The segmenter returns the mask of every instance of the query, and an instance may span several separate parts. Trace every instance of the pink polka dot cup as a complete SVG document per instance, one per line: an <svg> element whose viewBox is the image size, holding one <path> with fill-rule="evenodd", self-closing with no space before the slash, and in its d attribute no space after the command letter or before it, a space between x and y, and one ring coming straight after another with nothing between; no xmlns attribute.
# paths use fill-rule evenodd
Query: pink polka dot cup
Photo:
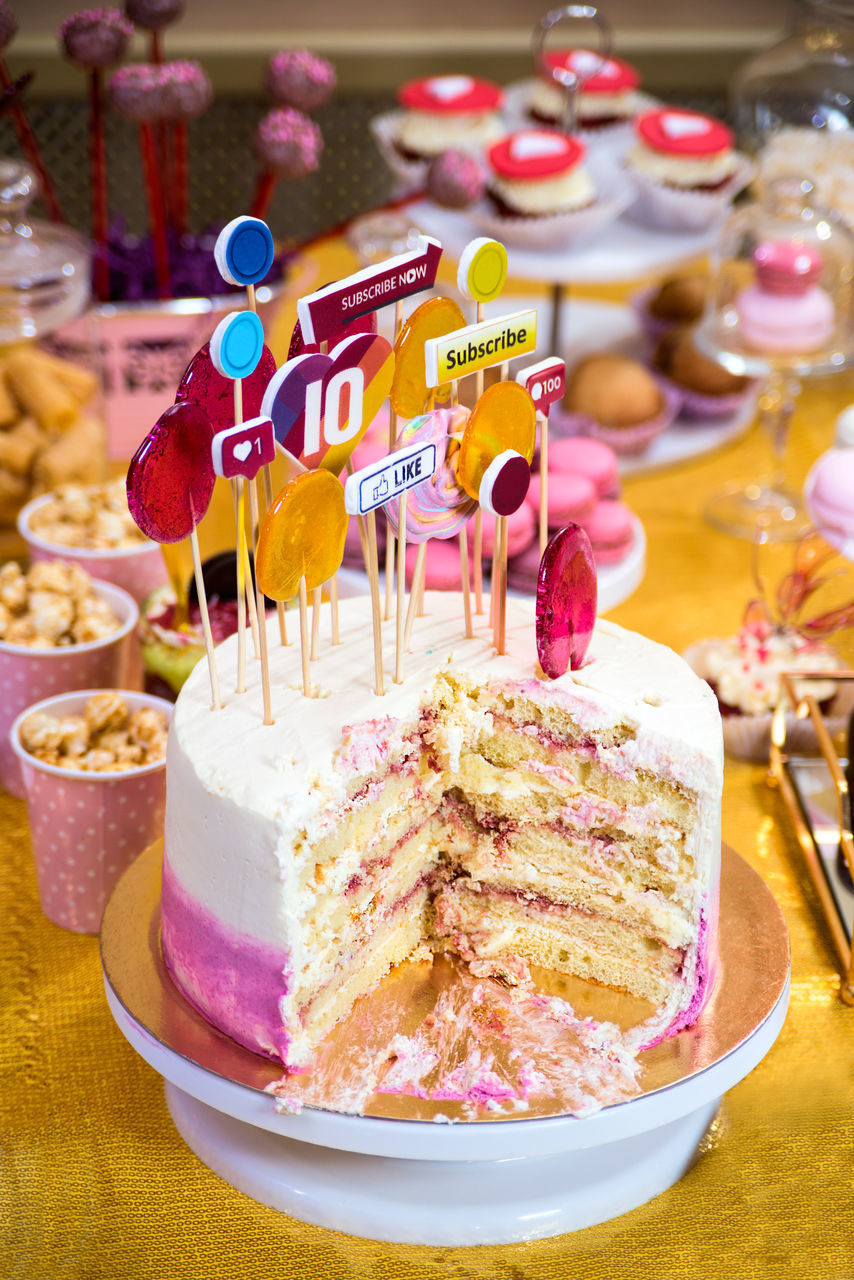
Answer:
<svg viewBox="0 0 854 1280"><path fill-rule="evenodd" d="M31 500L19 513L17 524L19 533L27 545L30 562L59 559L79 565L91 576L119 587L131 594L138 603L142 603L151 592L168 582L168 576L160 546L147 539L134 546L98 549L70 546L46 540L31 528L31 517L53 497L49 493Z"/></svg>
<svg viewBox="0 0 854 1280"><path fill-rule="evenodd" d="M88 689L46 699L24 710L11 725L10 741L19 764L26 793L40 900L43 913L54 923L77 933L98 933L103 906L124 870L140 852L162 835L165 800L165 760L116 772L72 771L39 760L22 748L19 726L33 712L44 712L57 717L82 713L88 699L98 690ZM131 712L143 707L155 707L171 717L172 703L149 695L121 690L121 694Z"/></svg>
<svg viewBox="0 0 854 1280"><path fill-rule="evenodd" d="M96 594L107 602L120 623L118 629L99 640L56 648L28 648L0 641L0 783L13 795L24 796L24 791L19 762L9 737L10 727L17 714L38 700L81 688L121 688L140 684L139 655L135 634L139 619L139 611L135 600L126 592L108 583L93 580L93 588Z"/></svg>

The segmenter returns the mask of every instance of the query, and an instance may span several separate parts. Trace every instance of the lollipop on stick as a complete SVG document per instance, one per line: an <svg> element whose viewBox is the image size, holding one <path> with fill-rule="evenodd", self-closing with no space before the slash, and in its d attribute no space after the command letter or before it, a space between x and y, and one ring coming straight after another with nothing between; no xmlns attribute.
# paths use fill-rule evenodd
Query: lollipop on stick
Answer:
<svg viewBox="0 0 854 1280"><path fill-rule="evenodd" d="M318 168L323 141L319 127L301 112L289 107L272 109L258 124L255 139L255 152L262 166L258 177L250 211L253 217L262 218L268 209L277 181L283 177L292 180L304 178Z"/></svg>
<svg viewBox="0 0 854 1280"><path fill-rule="evenodd" d="M233 380L235 385L235 409L236 425L241 425L243 408L240 384L243 377L252 374L259 364L264 348L264 331L259 317L251 311L231 312L219 323L210 340L210 354L213 365L222 376ZM259 593L256 574L256 590L265 724L271 723L271 704L263 600ZM248 487L251 510L250 529L254 552L258 517L255 478L261 462L256 467L250 438L244 438L234 455L239 460L253 459L252 480ZM245 573L245 525L242 517L237 531L238 553L238 579ZM240 513L241 517L247 489L247 472L241 472L241 494ZM244 671L239 669L238 692L245 688ZM267 448L264 452L269 460L273 449ZM259 455L263 452L259 443Z"/></svg>
<svg viewBox="0 0 854 1280"><path fill-rule="evenodd" d="M301 651L303 692L306 697L311 697L308 644L307 593L319 587L336 573L343 557L347 523L343 488L338 480L327 471L320 469L302 473L286 485L275 499L262 524L257 544L256 575L261 590L271 598L284 601L299 595Z"/></svg>
<svg viewBox="0 0 854 1280"><path fill-rule="evenodd" d="M164 108L164 77L160 67L149 64L134 64L118 69L110 79L107 86L110 103L118 113L138 124L153 247L158 298L169 298L171 291L171 283L162 185L154 138L153 122L163 117Z"/></svg>
<svg viewBox="0 0 854 1280"><path fill-rule="evenodd" d="M144 534L158 543L175 543L189 536L208 664L213 708L220 708L221 704L212 637L196 529L210 504L215 478L211 457L212 430L209 418L197 404L174 404L162 414L131 460L127 474L128 507L135 522Z"/></svg>
<svg viewBox="0 0 854 1280"><path fill-rule="evenodd" d="M457 275L457 286L462 296L476 302L476 322L481 323L484 318L484 304L498 298L504 288L508 267L507 249L494 239L479 237L468 243L460 256ZM479 507L475 517L474 542L474 571L475 609L478 614L483 614L482 579L482 513ZM476 374L476 398L480 397L484 389L484 369L479 369Z"/></svg>
<svg viewBox="0 0 854 1280"><path fill-rule="evenodd" d="M534 403L539 427L540 449L539 465L540 471L539 548L542 556L548 540L547 523L548 510L549 420L549 409L552 404L562 399L565 391L565 361L558 357L551 357L520 370L516 376L516 381L528 391Z"/></svg>
<svg viewBox="0 0 854 1280"><path fill-rule="evenodd" d="M89 72L91 185L93 242L95 247L95 292L100 301L109 299L109 266L107 254L108 214L106 151L104 120L103 70L117 64L124 56L133 30L132 26L117 9L94 9L78 12L66 20L60 29L60 39L68 60Z"/></svg>
<svg viewBox="0 0 854 1280"><path fill-rule="evenodd" d="M20 100L20 94L32 78L32 73L26 73L13 81L2 54L17 33L17 18L5 0L0 0L0 84L7 109L11 111L13 123L18 141L30 164L37 173L43 198L50 217L54 222L65 222L64 216L32 129Z"/></svg>

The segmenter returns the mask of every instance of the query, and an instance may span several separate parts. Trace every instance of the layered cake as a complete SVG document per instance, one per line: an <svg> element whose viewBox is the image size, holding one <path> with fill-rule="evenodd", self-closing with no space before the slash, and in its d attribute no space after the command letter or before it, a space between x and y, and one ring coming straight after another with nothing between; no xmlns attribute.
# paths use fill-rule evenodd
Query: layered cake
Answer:
<svg viewBox="0 0 854 1280"><path fill-rule="evenodd" d="M528 982L532 966L563 971L651 1001L641 1040L646 1044L693 1023L709 990L714 963L720 851L721 727L715 695L674 652L601 620L581 668L550 681L537 666L533 603L507 599L506 656L497 656L485 621L465 640L460 596L428 593L406 657L405 680L377 698L372 691L372 622L367 598L341 602L341 646L324 645L311 670L313 698L302 695L298 654L269 632L273 725L262 724L259 663L249 663L248 691L211 711L207 672L199 665L178 698L168 744L162 937L165 960L177 985L208 1020L245 1045L295 1067L307 1064L321 1039L392 966L425 949L456 952L479 974L512 984ZM234 669L235 638L216 649L221 671ZM383 631L386 669L393 669L394 622Z"/></svg>

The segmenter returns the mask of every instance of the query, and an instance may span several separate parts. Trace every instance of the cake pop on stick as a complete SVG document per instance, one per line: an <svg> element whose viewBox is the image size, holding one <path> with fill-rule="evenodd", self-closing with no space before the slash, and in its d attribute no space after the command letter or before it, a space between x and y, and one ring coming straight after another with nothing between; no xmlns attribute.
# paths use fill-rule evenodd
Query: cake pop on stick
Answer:
<svg viewBox="0 0 854 1280"><path fill-rule="evenodd" d="M476 324L484 320L484 304L498 298L504 288L508 267L508 258L505 246L495 239L480 237L469 242L460 256L457 274L457 287L462 296L476 302ZM483 614L482 531L482 513L479 506L475 515L474 538L474 573L475 609L478 614ZM476 399L482 395L484 388L484 370L479 368L476 373Z"/></svg>
<svg viewBox="0 0 854 1280"><path fill-rule="evenodd" d="M3 91L3 110L11 111L13 124L18 141L28 160L38 176L42 196L51 220L57 222L65 222L64 216L35 136L20 100L20 94L33 77L31 72L25 73L13 80L6 65L3 52L15 36L18 26L16 16L5 0L0 0L0 87Z"/></svg>
<svg viewBox="0 0 854 1280"><path fill-rule="evenodd" d="M266 77L266 88L269 96L277 106L287 106L308 113L323 105L334 92L337 82L336 70L329 61L304 49L290 49L274 53L269 59Z"/></svg>
<svg viewBox="0 0 854 1280"><path fill-rule="evenodd" d="M121 61L125 55L133 27L117 9L93 9L79 12L68 18L60 27L60 39L66 58L89 73L91 194L92 206L92 236L95 249L95 292L100 301L108 300L110 292L108 252L108 206L106 149L104 117L103 71Z"/></svg>
<svg viewBox="0 0 854 1280"><path fill-rule="evenodd" d="M539 427L540 451L539 459L540 481L539 538L540 555L544 553L548 538L547 518L548 514L549 416L550 405L563 399L565 391L565 361L558 357L550 357L519 370L515 380L528 391L534 403Z"/></svg>
<svg viewBox="0 0 854 1280"><path fill-rule="evenodd" d="M175 543L189 536L209 671L213 708L222 707L196 528L209 506L215 481L211 454L212 428L208 416L198 405L186 402L173 405L162 414L131 460L126 481L129 511L144 535L159 543Z"/></svg>
<svg viewBox="0 0 854 1280"><path fill-rule="evenodd" d="M188 226L188 122L202 115L209 107L213 98L213 90L207 74L198 62L182 60L164 63L161 68L163 83L164 118L159 125L160 142L159 149L165 172L169 175L166 190L170 224L179 235L186 233Z"/></svg>
<svg viewBox="0 0 854 1280"><path fill-rule="evenodd" d="M273 109L263 117L256 130L254 150L262 166L258 177L250 209L251 215L260 219L266 214L277 183L282 177L292 180L304 178L318 168L323 142L320 128L307 116L291 107Z"/></svg>
<svg viewBox="0 0 854 1280"><path fill-rule="evenodd" d="M137 27L148 31L150 39L149 51L150 61L155 64L163 62L162 38L161 33L164 27L174 22L182 15L185 5L183 0L125 0L125 11L129 20Z"/></svg>
<svg viewBox="0 0 854 1280"><path fill-rule="evenodd" d="M256 577L260 588L269 598L287 600L299 593L302 672L304 696L311 697L308 644L307 595L332 577L340 566L343 555L347 523L343 488L339 481L326 470L305 471L289 482L276 497L261 526L257 544Z"/></svg>
<svg viewBox="0 0 854 1280"><path fill-rule="evenodd" d="M107 86L110 102L116 112L138 124L154 256L155 274L158 297L164 299L171 295L171 282L163 194L154 138L153 122L163 117L164 107L164 78L160 67L149 64L133 64L121 68L112 75Z"/></svg>
<svg viewBox="0 0 854 1280"><path fill-rule="evenodd" d="M254 372L260 362L264 348L263 326L257 314L250 311L230 313L218 324L210 341L210 354L213 365L223 376L234 381L234 392L236 425L242 425L243 404L240 383L242 378ZM246 439L236 447L234 456L239 460L252 460L252 479L248 486L251 511L250 527L254 553L258 517L255 479L262 463L261 437L259 437L257 465L250 439ZM259 595L257 606L265 724L272 724L265 622L263 600ZM245 525L241 517L238 530L238 578L245 573ZM244 470L241 474L241 508L247 491L247 474ZM240 670L238 692L245 688L244 673ZM268 438L266 453L268 460L272 451ZM260 592L256 572L256 593Z"/></svg>

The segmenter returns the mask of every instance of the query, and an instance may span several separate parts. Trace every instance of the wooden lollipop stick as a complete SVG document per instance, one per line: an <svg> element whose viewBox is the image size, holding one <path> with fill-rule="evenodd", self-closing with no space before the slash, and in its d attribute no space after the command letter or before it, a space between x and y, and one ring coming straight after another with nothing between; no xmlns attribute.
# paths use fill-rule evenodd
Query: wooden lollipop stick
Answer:
<svg viewBox="0 0 854 1280"><path fill-rule="evenodd" d="M212 705L214 709L221 709L222 705L220 696L213 641L201 564L197 531L194 526L190 534L190 540L193 562L194 575L198 597L211 687Z"/></svg>
<svg viewBox="0 0 854 1280"><path fill-rule="evenodd" d="M305 577L301 576L299 586L299 606L301 659L304 696L311 697L310 673L309 664L309 646L307 600L307 591Z"/></svg>
<svg viewBox="0 0 854 1280"><path fill-rule="evenodd" d="M499 559L499 593L497 605L497 624L496 647L499 655L504 655L506 651L506 597L507 575L507 516L498 517L497 524L500 528L500 541L501 547Z"/></svg>
<svg viewBox="0 0 854 1280"><path fill-rule="evenodd" d="M263 595L256 579L255 586L257 613L260 622L259 631L262 691L264 711L264 725L270 725L274 723L272 714L268 656L266 638L266 621L264 609ZM259 523L257 494L255 481L249 482L250 523L253 557L256 549L256 530ZM248 482L244 478L244 485Z"/></svg>
<svg viewBox="0 0 854 1280"><path fill-rule="evenodd" d="M254 658L258 660L260 655L259 624L248 545L244 535L243 541L243 580L246 597L248 615L252 637ZM246 503L247 480L243 477L241 487L241 511L245 513ZM252 542L254 557L254 547L257 527L255 517L250 516L250 535ZM249 492L253 495L253 487L249 486Z"/></svg>
<svg viewBox="0 0 854 1280"><path fill-rule="evenodd" d="M382 649L381 606L379 584L379 574L375 510L368 513L366 521L367 530L366 559L366 569L368 573L371 597L375 677L375 692L379 697L385 694Z"/></svg>
<svg viewBox="0 0 854 1280"><path fill-rule="evenodd" d="M396 611L396 649L394 683L403 683L404 626L405 616L404 616L406 592L405 583L407 494L405 490L399 497L398 529Z"/></svg>
<svg viewBox="0 0 854 1280"><path fill-rule="evenodd" d="M404 636L404 648L409 649L414 621L418 611L418 601L423 590L426 570L426 560L427 540L419 544L410 592L409 605L406 616Z"/></svg>
<svg viewBox="0 0 854 1280"><path fill-rule="evenodd" d="M548 415L538 414L540 429L540 499L539 522L539 549L542 556L548 540Z"/></svg>
<svg viewBox="0 0 854 1280"><path fill-rule="evenodd" d="M482 561L483 548L482 525L482 509L478 506L475 514L474 527L473 561L473 575L475 595L475 612L483 615L483 584Z"/></svg>
<svg viewBox="0 0 854 1280"><path fill-rule="evenodd" d="M285 605L283 601L276 601L280 640L283 647L289 644L287 633ZM263 479L265 502L268 511L273 504L273 490L270 466L266 464L263 468Z"/></svg>
<svg viewBox="0 0 854 1280"><path fill-rule="evenodd" d="M319 654L320 615L322 602L322 587L318 587L313 590L312 599L311 651L310 656L312 661L318 660Z"/></svg>
<svg viewBox="0 0 854 1280"><path fill-rule="evenodd" d="M231 481L236 528L236 565L237 581L238 643L236 692L240 693L245 691L246 654L246 599L245 595L243 546L244 530L241 497L236 479Z"/></svg>
<svg viewBox="0 0 854 1280"><path fill-rule="evenodd" d="M339 609L339 604L337 574L332 577L330 584L331 633L331 640L334 647L342 643L340 636Z"/></svg>
<svg viewBox="0 0 854 1280"><path fill-rule="evenodd" d="M392 586L394 579L396 544L389 530L386 545L385 581L385 600L384 617L386 621L391 618ZM389 405L389 452L393 451L397 436L397 414ZM403 325L403 306L401 300L397 300L395 306L394 333L394 342L396 343Z"/></svg>
<svg viewBox="0 0 854 1280"><path fill-rule="evenodd" d="M459 537L463 599L466 638L473 637L471 598L469 576L469 565L467 527L465 526L460 530Z"/></svg>

